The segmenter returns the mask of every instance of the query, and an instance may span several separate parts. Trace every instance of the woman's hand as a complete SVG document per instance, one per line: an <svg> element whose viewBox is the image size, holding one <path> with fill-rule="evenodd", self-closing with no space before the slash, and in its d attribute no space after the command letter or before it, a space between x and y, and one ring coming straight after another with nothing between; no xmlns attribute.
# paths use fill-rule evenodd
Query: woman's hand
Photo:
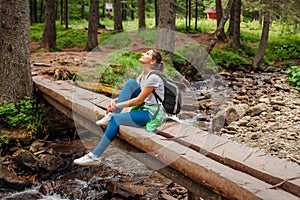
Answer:
<svg viewBox="0 0 300 200"><path fill-rule="evenodd" d="M107 114L110 112L114 112L116 109L116 101L114 100L112 101L111 102L106 111L106 115Z"/></svg>

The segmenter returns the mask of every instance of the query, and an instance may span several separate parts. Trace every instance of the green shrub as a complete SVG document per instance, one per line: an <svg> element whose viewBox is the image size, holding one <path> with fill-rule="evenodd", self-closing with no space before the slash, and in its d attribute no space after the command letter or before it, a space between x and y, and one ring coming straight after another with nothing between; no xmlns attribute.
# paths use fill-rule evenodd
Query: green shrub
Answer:
<svg viewBox="0 0 300 200"><path fill-rule="evenodd" d="M38 134L41 129L42 131L44 121L42 109L40 108L44 105L38 105L35 100L31 100L27 97L23 98L25 99L20 100L20 102L16 104L13 103L3 102L0 108L0 118L4 125L11 129L14 128L20 127L24 127L26 130L28 135L33 138Z"/></svg>
<svg viewBox="0 0 300 200"><path fill-rule="evenodd" d="M292 66L287 72L288 80L288 82L298 90L300 91L300 67L296 66Z"/></svg>
<svg viewBox="0 0 300 200"><path fill-rule="evenodd" d="M251 65L250 63L246 61L240 56L232 52L217 50L218 49L213 49L215 50L211 51L211 54L210 54L215 64L224 68L232 68L237 67L241 65Z"/></svg>

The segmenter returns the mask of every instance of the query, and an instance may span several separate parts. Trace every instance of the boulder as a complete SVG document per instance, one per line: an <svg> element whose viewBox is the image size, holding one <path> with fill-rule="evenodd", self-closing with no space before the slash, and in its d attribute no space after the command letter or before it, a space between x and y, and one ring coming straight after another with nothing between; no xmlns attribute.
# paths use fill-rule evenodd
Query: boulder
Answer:
<svg viewBox="0 0 300 200"><path fill-rule="evenodd" d="M0 166L0 188L5 189L6 189L14 191L18 191L23 190L31 185L26 179L21 178L16 175L11 171L1 165Z"/></svg>

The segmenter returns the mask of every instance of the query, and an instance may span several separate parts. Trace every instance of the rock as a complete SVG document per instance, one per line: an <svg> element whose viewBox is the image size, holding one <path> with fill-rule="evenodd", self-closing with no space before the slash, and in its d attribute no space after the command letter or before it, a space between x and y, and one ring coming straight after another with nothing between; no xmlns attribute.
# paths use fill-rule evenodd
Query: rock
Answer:
<svg viewBox="0 0 300 200"><path fill-rule="evenodd" d="M34 153L39 151L45 148L42 147L45 145L45 144L46 143L40 140L35 140L30 146L29 151L30 151Z"/></svg>
<svg viewBox="0 0 300 200"><path fill-rule="evenodd" d="M13 159L15 163L19 166L24 167L28 167L33 170L35 170L38 162L40 160L35 156L31 153L31 152L24 149L23 149L15 152L12 156Z"/></svg>
<svg viewBox="0 0 300 200"><path fill-rule="evenodd" d="M43 155L42 155L39 162L38 163L38 170L44 172L42 171L46 171L45 170L51 173L60 171L67 168L68 166L64 161L64 159L58 156L51 155L45 154Z"/></svg>
<svg viewBox="0 0 300 200"><path fill-rule="evenodd" d="M45 195L46 195L52 192L56 189L56 185L55 182L50 180L51 181L47 181L40 186L39 192L40 192Z"/></svg>
<svg viewBox="0 0 300 200"><path fill-rule="evenodd" d="M267 109L267 105L264 103L260 103L254 106L249 108L248 110L248 114L251 116L253 116L258 115L264 111L268 110Z"/></svg>
<svg viewBox="0 0 300 200"><path fill-rule="evenodd" d="M213 125L213 130L218 132L219 131L225 126L230 124L231 122L236 121L243 117L246 113L248 108L248 105L246 104L240 104L238 105L233 105L229 106L224 109L223 109L218 112L217 112L212 121Z"/></svg>
<svg viewBox="0 0 300 200"><path fill-rule="evenodd" d="M118 194L122 196L127 198L129 197L134 198L136 197L145 195L147 192L147 188L143 186L140 186L134 185L128 182L119 182L111 181L106 184L106 190L113 194Z"/></svg>
<svg viewBox="0 0 300 200"><path fill-rule="evenodd" d="M30 184L27 180L17 176L11 171L1 165L0 166L0 188L3 189L7 189L16 191L23 190L27 187L31 185Z"/></svg>
<svg viewBox="0 0 300 200"><path fill-rule="evenodd" d="M166 194L161 194L160 197L165 200L178 200L178 199L170 195Z"/></svg>

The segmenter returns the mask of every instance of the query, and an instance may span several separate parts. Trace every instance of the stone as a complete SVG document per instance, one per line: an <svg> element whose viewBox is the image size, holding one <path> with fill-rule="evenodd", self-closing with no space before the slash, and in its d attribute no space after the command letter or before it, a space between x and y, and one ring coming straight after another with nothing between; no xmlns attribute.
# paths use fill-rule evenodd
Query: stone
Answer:
<svg viewBox="0 0 300 200"><path fill-rule="evenodd" d="M17 191L23 190L27 187L31 185L26 179L19 177L16 175L11 171L1 165L0 166L0 188L3 189L7 189Z"/></svg>
<svg viewBox="0 0 300 200"><path fill-rule="evenodd" d="M264 111L268 110L267 109L267 105L264 103L260 103L256 105L249 108L248 110L248 114L251 116L253 116L258 115Z"/></svg>
<svg viewBox="0 0 300 200"><path fill-rule="evenodd" d="M35 156L29 151L24 149L22 149L17 151L12 155L12 156L15 163L19 166L24 167L28 167L33 170L35 170L39 159Z"/></svg>

